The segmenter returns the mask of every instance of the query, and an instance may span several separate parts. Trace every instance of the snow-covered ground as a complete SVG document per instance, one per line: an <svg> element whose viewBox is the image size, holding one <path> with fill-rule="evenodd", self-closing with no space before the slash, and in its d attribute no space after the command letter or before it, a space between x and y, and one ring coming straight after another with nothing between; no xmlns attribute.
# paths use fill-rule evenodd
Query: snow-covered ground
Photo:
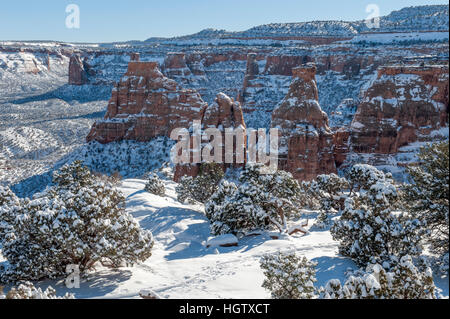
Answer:
<svg viewBox="0 0 450 319"><path fill-rule="evenodd" d="M329 231L319 231L310 228L314 222L315 214L306 211L302 219L309 219L310 231L307 235L294 235L288 238L273 240L267 235L255 236L241 239L236 247L217 247L206 248L206 243L210 235L208 221L204 215L202 206L183 205L176 200L175 182L165 180L167 197L161 197L144 192L145 180L127 179L119 187L126 197L127 209L140 223L143 228L151 230L155 240L152 256L145 262L134 266L115 270L99 268L92 272L82 281L79 289L68 290L62 281L47 281L37 284L45 289L49 284L56 288L59 295L69 292L74 293L77 298L139 298L139 292L144 289L151 289L163 298L181 299L186 298L270 298L270 293L261 287L264 277L258 263L262 255L278 251L293 251L317 262L317 286L324 286L328 280L335 278L344 280L347 269L356 269L355 265L350 259L339 256L337 242L333 241ZM448 296L448 278L435 278L436 284L442 291L442 296Z"/></svg>

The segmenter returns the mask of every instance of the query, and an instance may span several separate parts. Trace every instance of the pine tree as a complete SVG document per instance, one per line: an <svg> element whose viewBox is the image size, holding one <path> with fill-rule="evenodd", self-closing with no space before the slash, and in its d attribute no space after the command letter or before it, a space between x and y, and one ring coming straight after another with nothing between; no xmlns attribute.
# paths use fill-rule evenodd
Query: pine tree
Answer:
<svg viewBox="0 0 450 319"><path fill-rule="evenodd" d="M449 238L449 141L441 143L436 143L428 146L421 149L419 155L420 162L418 166L413 166L408 168L408 172L411 177L411 184L404 187L404 200L403 202L413 216L425 223L429 232L426 238L432 252L440 257L440 263L443 270L448 272Z"/></svg>
<svg viewBox="0 0 450 319"><path fill-rule="evenodd" d="M125 211L125 198L110 183L95 176L78 161L64 167L54 174L54 186L30 200L24 200L3 245L3 254L10 266L1 274L1 281L37 280L65 276L66 265L78 265L81 272L91 269L98 262L111 267L118 267L124 264L132 264L138 261L143 261L150 257L153 244L151 233L141 229L136 220Z"/></svg>
<svg viewBox="0 0 450 319"><path fill-rule="evenodd" d="M272 254L264 255L261 260L260 265L264 272L265 278L262 287L270 291L273 299L311 299L317 294L314 285L316 281L316 272L315 267L317 264L308 260L304 257L300 258L294 253L287 253L280 252Z"/></svg>

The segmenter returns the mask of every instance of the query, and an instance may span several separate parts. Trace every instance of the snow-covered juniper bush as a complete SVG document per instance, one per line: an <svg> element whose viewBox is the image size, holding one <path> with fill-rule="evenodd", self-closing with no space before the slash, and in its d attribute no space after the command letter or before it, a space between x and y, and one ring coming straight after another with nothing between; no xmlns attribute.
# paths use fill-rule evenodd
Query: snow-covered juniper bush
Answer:
<svg viewBox="0 0 450 319"><path fill-rule="evenodd" d="M260 265L264 272L265 278L262 287L270 291L273 299L311 299L317 294L314 285L316 281L316 272L315 267L317 264L304 257L299 257L294 253L289 253L279 252L277 253L264 255L260 261Z"/></svg>
<svg viewBox="0 0 450 319"><path fill-rule="evenodd" d="M420 165L408 167L408 172L411 177L411 184L404 186L404 203L413 216L422 221L426 226L428 233L425 237L427 243L430 247L432 252L438 256L438 264L442 271L448 272L449 266L448 262L449 250L449 141L441 143L436 143L422 148L418 156L420 161Z"/></svg>
<svg viewBox="0 0 450 319"><path fill-rule="evenodd" d="M152 194L164 197L166 191L164 182L160 179L156 173L150 173L148 177L147 182L145 188L146 191Z"/></svg>
<svg viewBox="0 0 450 319"><path fill-rule="evenodd" d="M0 186L0 245L4 239L7 233L11 231L11 225L14 220L18 210L19 210L21 204L19 199L8 187L4 187Z"/></svg>
<svg viewBox="0 0 450 319"><path fill-rule="evenodd" d="M2 253L10 265L0 273L0 281L7 282L23 280L39 280L45 278L54 278L66 275L66 265L78 265L81 272L88 270L98 262L110 267L118 267L124 264L132 264L138 261L143 261L150 257L153 244L152 235L149 231L141 229L136 220L125 211L125 197L108 182L95 176L78 161L65 166L55 173L53 180L55 185L31 199L25 199L14 210L15 218L8 222L10 226L4 240Z"/></svg>
<svg viewBox="0 0 450 319"><path fill-rule="evenodd" d="M202 163L199 170L199 174L194 178L187 176L182 177L179 184L176 188L177 196L178 200L183 203L196 203L194 202L206 203L218 189L220 181L224 178L224 173L221 165L214 163Z"/></svg>
<svg viewBox="0 0 450 319"><path fill-rule="evenodd" d="M367 270L358 276L350 275L343 286L338 279L330 280L326 285L320 289L320 298L329 299L432 299L436 298L435 289L431 269L428 267L416 267L409 255L405 255L399 260L395 262L393 267L388 271L378 264L371 264L367 266Z"/></svg>
<svg viewBox="0 0 450 319"><path fill-rule="evenodd" d="M38 299L75 299L74 295L67 293L63 296L60 297L56 295L56 290L50 286L44 292L41 288L37 288L30 282L21 283L16 287L11 288L7 293L2 291L2 287L0 287L0 299Z"/></svg>
<svg viewBox="0 0 450 319"><path fill-rule="evenodd" d="M353 167L349 174L349 181L353 195L348 197L345 201L345 206L341 217L335 221L331 229L333 239L339 241L339 250L342 255L353 258L359 265L364 266L370 262L382 262L389 259L393 256L402 256L408 254L414 256L421 255L421 238L424 234L423 224L418 219L412 219L406 214L400 214L394 213L394 208L398 199L398 190L389 176L369 165L358 164ZM358 193L354 192L357 188Z"/></svg>
<svg viewBox="0 0 450 319"><path fill-rule="evenodd" d="M263 166L260 164L247 165L241 173L238 186L233 183L226 182L222 182L218 190L211 198L205 207L206 216L211 221L211 233L215 235L230 233L239 235L255 229L268 229L275 228L282 232L288 232L287 225L287 219L293 215L298 215L301 201L301 191L299 183L293 178L291 174L280 170L274 173L266 174L262 172Z"/></svg>
<svg viewBox="0 0 450 319"><path fill-rule="evenodd" d="M310 189L308 193L318 201L320 205L320 214L319 214L315 225L320 228L324 228L331 225L331 215L341 212L344 207L344 203L346 196L345 191L347 191L349 187L349 183L346 179L335 174L331 174L329 175L321 175L317 176L316 180L312 181L309 186Z"/></svg>

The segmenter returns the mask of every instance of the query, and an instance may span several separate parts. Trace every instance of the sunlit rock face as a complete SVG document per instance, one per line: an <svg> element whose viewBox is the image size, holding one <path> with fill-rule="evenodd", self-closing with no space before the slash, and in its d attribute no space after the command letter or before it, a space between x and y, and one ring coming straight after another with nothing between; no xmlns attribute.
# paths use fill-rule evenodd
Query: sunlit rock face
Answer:
<svg viewBox="0 0 450 319"><path fill-rule="evenodd" d="M281 169L291 172L296 179L303 180L311 180L315 178L320 174L326 174L336 172L336 169L333 152L333 134L328 125L328 118L326 113L322 111L318 101L318 91L315 79L316 69L315 64L309 63L303 66L292 69L294 79L287 95L274 111L272 117L272 127L280 129L280 154L279 165Z"/></svg>
<svg viewBox="0 0 450 319"><path fill-rule="evenodd" d="M359 106L351 125L350 142L353 151L359 153L368 153L391 154L398 152L400 147L427 137L431 132L447 125L448 119L448 87L449 83L448 66L439 65L433 66L392 66L379 68L377 77L369 88L364 92L363 99Z"/></svg>
<svg viewBox="0 0 450 319"><path fill-rule="evenodd" d="M108 143L123 140L148 141L157 136L170 136L171 131L176 128L188 128L194 120L201 119L207 105L201 98L200 94L194 90L183 89L174 81L164 76L160 71L156 62L145 62L133 61L129 63L127 71L120 81L113 89L104 120L96 122L88 136L87 141L95 140L101 143Z"/></svg>

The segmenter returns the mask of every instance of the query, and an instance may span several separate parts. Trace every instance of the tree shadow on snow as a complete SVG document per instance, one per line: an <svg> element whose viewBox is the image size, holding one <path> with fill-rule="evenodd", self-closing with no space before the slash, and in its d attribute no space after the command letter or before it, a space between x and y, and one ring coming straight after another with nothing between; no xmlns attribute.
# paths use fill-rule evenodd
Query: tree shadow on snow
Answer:
<svg viewBox="0 0 450 319"><path fill-rule="evenodd" d="M141 227L150 230L156 239L164 241L165 239L162 235L173 230L175 239L165 242L166 250L170 252L166 258L169 260L193 258L201 257L213 253L202 244L209 238L210 234L209 222L205 216L197 211L189 209L177 207L164 207L152 213L140 222ZM187 223L184 221L191 221L191 223ZM192 221L198 221L193 224Z"/></svg>
<svg viewBox="0 0 450 319"><path fill-rule="evenodd" d="M205 216L197 211L189 209L176 207L165 207L159 209L143 219L140 223L142 227L151 231L154 237L158 239L164 233L173 231L175 239L166 243L167 250L172 252L167 257L168 260L192 258L200 257L209 253L202 244L204 243L210 235L209 223ZM193 220L198 222L189 224L183 221ZM159 239L164 241L164 238Z"/></svg>
<svg viewBox="0 0 450 319"><path fill-rule="evenodd" d="M341 257L335 257L323 256L321 257L313 258L312 261L317 262L316 271L317 278L316 287L325 286L328 281L332 279L339 279L343 284L346 279L345 273L348 268L354 269L358 269L357 265L349 258Z"/></svg>
<svg viewBox="0 0 450 319"><path fill-rule="evenodd" d="M45 101L51 99L59 99L64 101L68 103L73 102L85 103L97 101L108 100L111 94L111 86L105 85L92 86L88 85L80 86L75 86L66 84L51 91L36 95L30 96L3 102L15 104L25 104L27 103Z"/></svg>
<svg viewBox="0 0 450 319"><path fill-rule="evenodd" d="M68 293L74 294L76 299L96 298L103 297L117 289L122 283L128 281L132 276L132 271L125 269L107 269L105 270L101 270L97 272L91 273L85 278L80 279L80 288L76 288L70 289L66 287L64 279L58 281L46 280L35 284L35 286L45 290L48 286L52 286L57 292L57 296L62 296Z"/></svg>

